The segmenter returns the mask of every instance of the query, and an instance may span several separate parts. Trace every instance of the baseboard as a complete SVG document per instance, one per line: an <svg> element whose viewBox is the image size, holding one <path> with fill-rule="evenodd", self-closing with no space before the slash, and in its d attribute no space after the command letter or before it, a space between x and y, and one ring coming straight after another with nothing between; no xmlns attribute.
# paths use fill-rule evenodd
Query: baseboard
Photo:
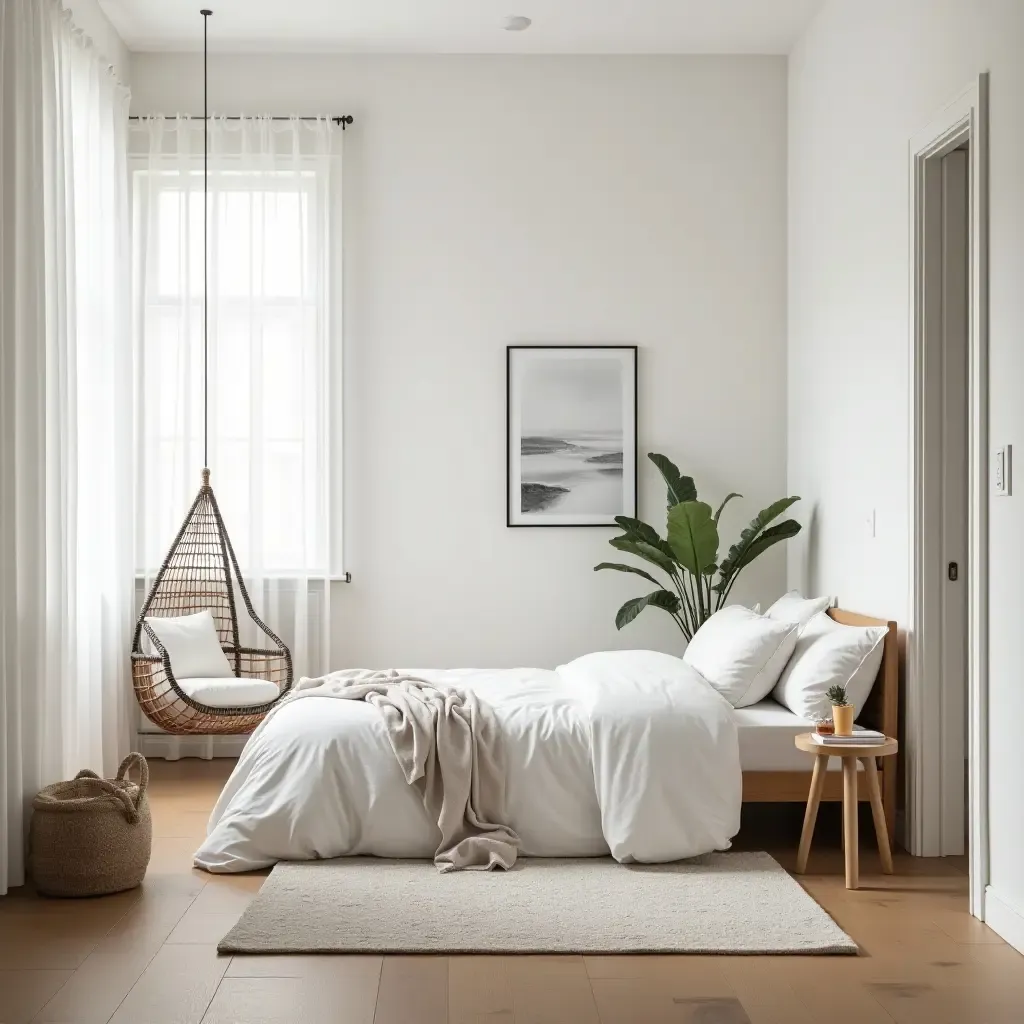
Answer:
<svg viewBox="0 0 1024 1024"><path fill-rule="evenodd" d="M1008 943L1020 952L1024 954L1024 911L1014 906L1003 897L996 894L993 888L990 884L985 891L984 919L986 924Z"/></svg>
<svg viewBox="0 0 1024 1024"><path fill-rule="evenodd" d="M164 733L139 732L137 736L136 749L148 758L171 760L192 757L206 759L225 757L238 758L248 738L248 735L199 735L177 736Z"/></svg>

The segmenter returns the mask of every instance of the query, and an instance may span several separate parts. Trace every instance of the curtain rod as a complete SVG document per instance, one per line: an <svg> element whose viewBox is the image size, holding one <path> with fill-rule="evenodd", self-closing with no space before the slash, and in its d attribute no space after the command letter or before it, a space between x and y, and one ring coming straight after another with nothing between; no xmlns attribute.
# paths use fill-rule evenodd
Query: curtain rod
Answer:
<svg viewBox="0 0 1024 1024"><path fill-rule="evenodd" d="M342 130L353 123L354 119L352 115L341 115L328 118L335 123L341 126ZM288 116L271 116L270 120L281 121L293 120ZM191 120L204 120L209 119L201 115L184 115ZM221 120L244 120L242 116L221 116ZM322 118L314 116L303 116L296 119L301 120L321 120ZM127 120L134 121L146 119L144 116L132 115ZM218 115L212 115L211 118L215 119Z"/></svg>

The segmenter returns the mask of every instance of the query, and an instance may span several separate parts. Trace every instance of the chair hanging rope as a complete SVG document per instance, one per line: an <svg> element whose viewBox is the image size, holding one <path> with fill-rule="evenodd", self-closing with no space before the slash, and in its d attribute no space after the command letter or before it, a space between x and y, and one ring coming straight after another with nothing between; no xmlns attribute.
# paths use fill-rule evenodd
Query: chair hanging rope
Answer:
<svg viewBox="0 0 1024 1024"><path fill-rule="evenodd" d="M213 12L207 8L200 11L203 18L203 102L204 124L203 223L203 429L204 444L203 453L203 462L207 474L210 463L208 453L208 373L209 369L208 354L208 297L209 289L208 256L209 251L208 236L208 185L209 127L208 104L208 18ZM208 474L204 479L204 483L208 483Z"/></svg>
<svg viewBox="0 0 1024 1024"><path fill-rule="evenodd" d="M172 734L233 734L250 732L290 689L294 680L290 650L255 614L210 482L208 439L208 220L209 128L207 83L208 58L207 25L212 11L203 8L204 42L203 85L204 101L203 254L203 467L201 486L147 596L135 628L131 653L134 692L141 708L152 722ZM235 680L256 680L277 685L277 695L270 700L234 706L209 706L189 694L175 675L170 655L147 619L194 615L208 610L212 615L218 640ZM261 638L257 647L242 644L237 597L250 624L248 628Z"/></svg>

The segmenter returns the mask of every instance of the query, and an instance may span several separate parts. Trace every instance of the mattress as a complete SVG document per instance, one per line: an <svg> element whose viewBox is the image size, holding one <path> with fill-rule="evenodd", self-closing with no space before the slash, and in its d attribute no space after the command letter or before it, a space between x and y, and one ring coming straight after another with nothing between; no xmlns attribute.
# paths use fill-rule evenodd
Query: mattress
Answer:
<svg viewBox="0 0 1024 1024"><path fill-rule="evenodd" d="M814 729L814 723L800 717L770 697L758 703L747 707L735 709L734 716L737 725L741 766L744 771L812 771L812 756L795 748L794 736ZM839 757L831 757L828 763L829 771L840 771L843 763Z"/></svg>

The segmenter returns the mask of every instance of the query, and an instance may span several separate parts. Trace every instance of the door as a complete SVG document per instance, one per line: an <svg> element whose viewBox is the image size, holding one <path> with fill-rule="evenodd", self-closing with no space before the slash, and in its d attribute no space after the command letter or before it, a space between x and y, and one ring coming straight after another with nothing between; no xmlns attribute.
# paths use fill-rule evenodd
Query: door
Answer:
<svg viewBox="0 0 1024 1024"><path fill-rule="evenodd" d="M940 760L945 793L941 826L941 848L944 855L962 855L966 849L967 813L967 729L968 717L967 654L968 610L967 600L968 500L968 363L969 334L969 155L966 145L941 158L942 230L942 255L941 318L942 330L941 545L944 573L940 614L942 625L940 663L943 720L964 722L962 730L943 730L944 744Z"/></svg>

